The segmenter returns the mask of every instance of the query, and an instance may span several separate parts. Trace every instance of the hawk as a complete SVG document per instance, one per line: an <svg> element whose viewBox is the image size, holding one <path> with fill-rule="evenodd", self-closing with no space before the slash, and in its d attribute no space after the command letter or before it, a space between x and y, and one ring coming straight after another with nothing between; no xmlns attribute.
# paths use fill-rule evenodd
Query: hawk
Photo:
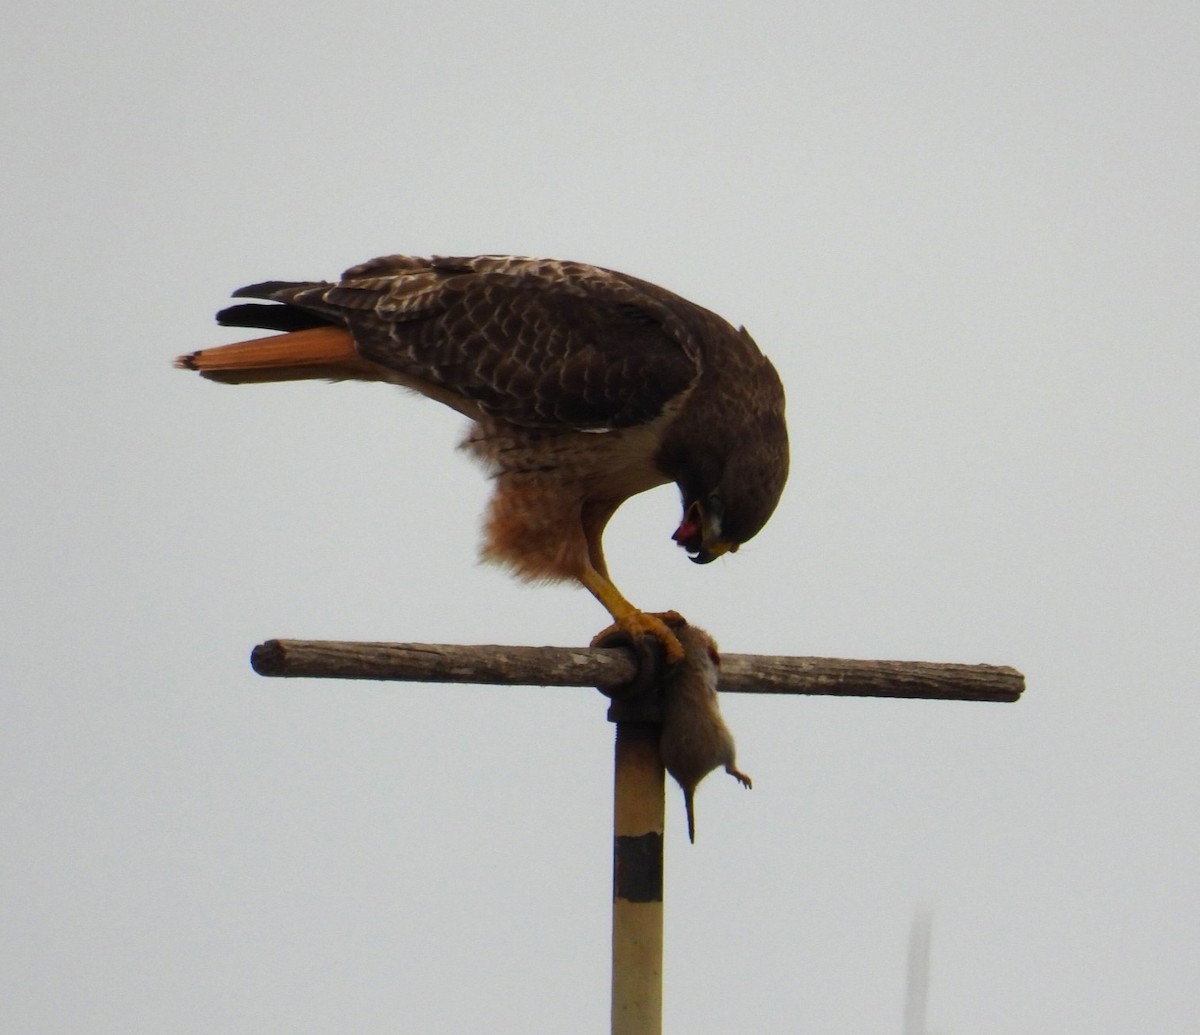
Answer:
<svg viewBox="0 0 1200 1035"><path fill-rule="evenodd" d="M233 297L259 300L225 308L216 317L225 326L271 330L269 336L194 352L178 358L175 365L227 384L318 379L381 381L413 389L458 411L472 421L464 445L491 473L495 484L486 519L482 554L528 580L574 580L590 590L625 633L659 639L670 662L681 660L684 650L660 616L639 611L609 579L601 542L605 526L626 498L674 481L682 494L683 517L672 538L695 563L707 563L746 542L763 528L779 501L789 469L784 394L778 374L745 330L662 288L627 275L578 262L506 256L436 257L388 256L350 268L336 283L271 281L242 288Z"/></svg>

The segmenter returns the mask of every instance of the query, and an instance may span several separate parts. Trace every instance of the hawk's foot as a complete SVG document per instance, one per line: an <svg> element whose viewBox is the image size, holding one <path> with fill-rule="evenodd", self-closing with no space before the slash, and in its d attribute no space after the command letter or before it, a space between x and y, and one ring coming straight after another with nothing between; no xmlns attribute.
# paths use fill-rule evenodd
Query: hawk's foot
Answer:
<svg viewBox="0 0 1200 1035"><path fill-rule="evenodd" d="M646 646L660 646L665 662L670 666L683 660L684 650L673 630L687 624L685 619L675 611L656 613L633 610L595 636L591 642L591 646L609 646L624 645L631 646L640 657L644 654L643 643L648 639L652 642Z"/></svg>
<svg viewBox="0 0 1200 1035"><path fill-rule="evenodd" d="M621 689L619 696L631 695L636 696L652 693L661 683L664 671L675 663L674 647L682 658L682 647L671 629L672 624L677 628L687 623L673 611L664 616L634 611L638 621L621 620L596 635L591 642L592 647L626 647L634 654L636 673L632 681Z"/></svg>

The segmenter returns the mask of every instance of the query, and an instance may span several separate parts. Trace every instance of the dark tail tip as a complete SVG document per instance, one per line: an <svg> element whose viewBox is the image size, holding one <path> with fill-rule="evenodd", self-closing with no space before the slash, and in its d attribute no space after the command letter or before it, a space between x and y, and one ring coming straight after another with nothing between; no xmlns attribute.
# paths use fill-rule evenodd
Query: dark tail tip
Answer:
<svg viewBox="0 0 1200 1035"><path fill-rule="evenodd" d="M222 309L216 316L217 322L223 326L257 328L285 332L290 332L328 325L329 321L317 315L289 305L272 303L243 303Z"/></svg>

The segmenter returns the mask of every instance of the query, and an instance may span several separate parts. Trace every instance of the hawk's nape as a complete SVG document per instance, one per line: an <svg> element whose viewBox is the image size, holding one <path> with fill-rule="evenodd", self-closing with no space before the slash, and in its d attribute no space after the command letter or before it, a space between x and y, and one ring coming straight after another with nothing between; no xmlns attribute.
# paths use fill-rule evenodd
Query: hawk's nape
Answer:
<svg viewBox="0 0 1200 1035"><path fill-rule="evenodd" d="M778 503L788 472L788 451L783 388L775 370L744 330L662 288L626 275L576 262L497 256L430 259L391 255L349 269L337 283L272 281L240 289L235 297L254 299L218 313L221 324L277 332L264 337L195 352L175 362L212 380L240 383L320 378L382 381L414 389L471 418L466 445L495 478L482 553L528 580L577 580L597 597L620 627L636 636L651 634L662 642L671 662L683 657L677 638L660 619L629 604L609 578L601 544L605 526L624 499L672 480L682 491L683 517L672 538L699 564L736 549L762 529Z"/></svg>

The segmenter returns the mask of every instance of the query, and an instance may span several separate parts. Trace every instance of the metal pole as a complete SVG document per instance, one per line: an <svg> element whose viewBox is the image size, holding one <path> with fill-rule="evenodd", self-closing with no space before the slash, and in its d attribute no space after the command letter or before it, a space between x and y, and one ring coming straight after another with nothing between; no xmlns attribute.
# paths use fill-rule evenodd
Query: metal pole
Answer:
<svg viewBox="0 0 1200 1035"><path fill-rule="evenodd" d="M612 995L611 1028L613 1035L662 1035L663 893L663 839L665 804L664 771L659 752L660 723L639 721L617 721L614 774L614 862L612 932Z"/></svg>

